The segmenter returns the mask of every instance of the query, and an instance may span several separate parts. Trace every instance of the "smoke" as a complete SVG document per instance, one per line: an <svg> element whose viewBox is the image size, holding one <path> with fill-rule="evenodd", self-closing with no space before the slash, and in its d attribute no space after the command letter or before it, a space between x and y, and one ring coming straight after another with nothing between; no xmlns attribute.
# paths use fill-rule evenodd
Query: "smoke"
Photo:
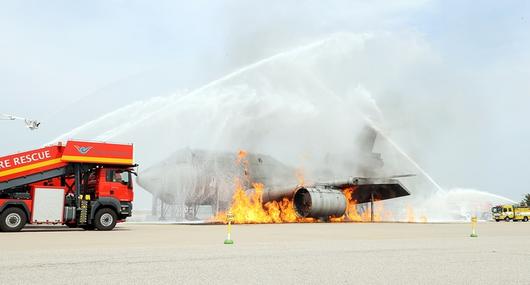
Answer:
<svg viewBox="0 0 530 285"><path fill-rule="evenodd" d="M491 208L500 204L512 204L514 201L505 197L490 193L473 189L454 188L446 191L438 191L429 196L422 198L413 197L405 201L400 201L390 206L393 212L397 214L393 219L412 222L434 222L469 221L471 217L475 216L482 220L491 220ZM414 216L408 218L405 212L406 209L412 209Z"/></svg>
<svg viewBox="0 0 530 285"><path fill-rule="evenodd" d="M381 174L390 175L413 173L419 175L404 182L412 191L413 197L390 206L396 213L410 204L420 213L437 202L445 206L435 207L440 212L430 214L438 220L453 220L466 215L454 215L453 195L471 200L485 196L490 200L479 199L483 209L485 203L501 202L507 200L479 192L467 191L467 195L459 196L460 190L444 192L413 159L390 138L407 116L393 114L401 108L400 104L394 105L394 109L380 108L377 104L389 95L386 90L414 80L419 71L429 67L434 68L439 61L427 45L412 35L399 35L384 32L359 34L337 33L271 56L239 69L192 91L183 91L171 96L154 98L133 103L88 123L54 140L72 138L135 142L136 159L145 169L167 158L178 150L186 148L236 153L240 149L270 155L288 165L304 169L307 181L338 179L358 175L347 162L356 161L356 137L368 123L384 134L377 142L376 151L381 152L386 165ZM160 172L169 177L177 177L165 165ZM463 203L457 212L471 211L469 205ZM329 165L329 156L337 158ZM321 171L324 163L328 169ZM390 64L394 68L384 68Z"/></svg>
<svg viewBox="0 0 530 285"><path fill-rule="evenodd" d="M192 91L177 91L175 95L144 99L88 123L61 137L136 142L137 159L145 169L166 158L171 153L185 147L236 153L240 148L271 155L294 167L304 168L311 179L321 179L311 168L330 157L346 160L354 159L351 142L367 118L403 150L403 154L382 137L377 142L376 151L383 154L386 165L384 174L417 173L418 177L404 179L404 183L413 190L413 196L428 200L438 188L422 174L420 168L445 189L460 187L480 189L514 198L527 189L515 178L524 177L528 164L528 127L526 121L528 62L528 53L521 52L528 43L527 29L519 17L504 17L487 24L479 16L486 8L455 4L441 5L430 1L374 2L368 5L361 2L337 1L325 6L311 1L305 4L268 1L264 4L230 2L213 15L223 28L215 30L216 37L227 39L222 42L213 40L216 58L193 64L195 56L186 65L164 69L163 88L159 86L160 74L149 75L150 79L120 83L131 87L121 91L117 88L100 96L82 101L100 105L100 99L110 97L115 101L130 103L127 98L146 98L180 88ZM439 31L438 25L447 27L443 12L452 17L450 30ZM341 165L334 172L336 176L353 175ZM413 205L421 205L424 201L407 201ZM196 78L194 84L182 78ZM108 104L107 111L118 105ZM417 21L424 16L429 21ZM96 110L92 117L100 116ZM186 46L194 44L183 41Z"/></svg>
<svg viewBox="0 0 530 285"><path fill-rule="evenodd" d="M96 5L53 3L1 3L0 18L2 64L0 71L3 112L18 114L44 121L38 132L29 132L18 124L2 124L4 132L11 135L0 142L0 148L5 154L31 148L71 129L136 100L148 101L151 96L166 96L177 90L194 90L235 70L295 47L308 44L337 32L349 32L357 34L376 34L360 57L345 70L325 68L330 77L336 77L338 86L331 88L343 94L359 85L373 97L384 115L385 132L445 188L462 187L481 189L518 199L528 188L517 178L525 177L529 164L530 145L527 107L530 103L527 79L530 75L528 3L524 1L512 2L486 1L478 4L467 1L315 1L227 1L215 3L163 1L154 6L150 3L138 2L123 3L112 1L97 1ZM359 83L339 85L343 77ZM123 123L123 119L106 124L113 127Z"/></svg>
<svg viewBox="0 0 530 285"><path fill-rule="evenodd" d="M132 104L93 121L60 137L59 140L71 137L90 137L102 140L133 139L139 146L139 154L149 150L149 156L141 157L143 163L149 165L175 150L185 147L233 151L241 149L272 154L294 164L301 155L321 154L323 150L335 149L340 153L350 148L355 137L355 126L363 125L359 111L368 116L374 110L358 107L371 104L364 101L365 91L358 83L347 93L343 93L345 82L338 82L340 77L326 78L330 72L327 60L338 61L346 55L360 49L367 36L363 35L338 34L319 41L279 54L243 68L188 93L153 99ZM142 145L149 146L148 150L143 150ZM152 137L161 138L153 141Z"/></svg>

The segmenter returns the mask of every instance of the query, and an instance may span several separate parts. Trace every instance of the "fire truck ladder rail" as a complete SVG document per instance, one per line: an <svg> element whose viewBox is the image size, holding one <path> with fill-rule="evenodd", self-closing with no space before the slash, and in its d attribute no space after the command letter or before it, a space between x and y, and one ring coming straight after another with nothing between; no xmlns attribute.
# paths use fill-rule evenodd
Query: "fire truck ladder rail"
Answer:
<svg viewBox="0 0 530 285"><path fill-rule="evenodd" d="M49 179L61 176L67 174L67 167L58 168L45 171L26 176L22 177L15 178L4 182L0 182L0 191L37 182L40 181Z"/></svg>

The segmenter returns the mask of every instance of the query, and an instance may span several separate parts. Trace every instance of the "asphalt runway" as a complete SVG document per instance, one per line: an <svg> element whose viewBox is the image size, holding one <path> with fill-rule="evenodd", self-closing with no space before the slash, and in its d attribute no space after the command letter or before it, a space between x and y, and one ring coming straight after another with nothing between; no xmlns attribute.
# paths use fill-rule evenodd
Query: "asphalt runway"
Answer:
<svg viewBox="0 0 530 285"><path fill-rule="evenodd" d="M28 228L19 233L0 233L0 265L3 284L240 284L530 284L530 223L504 223L479 223L478 228L479 238L470 238L470 224L415 224L381 223L249 225L237 225L233 227L234 245L223 245L227 227L221 225L171 225L121 224L112 232L85 231L62 228Z"/></svg>

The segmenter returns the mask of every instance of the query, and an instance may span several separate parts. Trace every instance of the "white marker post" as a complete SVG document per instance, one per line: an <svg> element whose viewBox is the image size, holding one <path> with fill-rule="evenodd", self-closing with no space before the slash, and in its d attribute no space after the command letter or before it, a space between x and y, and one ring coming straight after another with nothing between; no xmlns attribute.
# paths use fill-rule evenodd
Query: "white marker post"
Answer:
<svg viewBox="0 0 530 285"><path fill-rule="evenodd" d="M474 215L471 219L472 228L472 232L470 236L471 237L478 237L476 230L477 221L477 217L475 216Z"/></svg>
<svg viewBox="0 0 530 285"><path fill-rule="evenodd" d="M224 242L224 244L230 244L228 245L234 244L234 242L231 238L231 223L233 219L233 214L229 211L227 215L228 224L227 233L227 237Z"/></svg>

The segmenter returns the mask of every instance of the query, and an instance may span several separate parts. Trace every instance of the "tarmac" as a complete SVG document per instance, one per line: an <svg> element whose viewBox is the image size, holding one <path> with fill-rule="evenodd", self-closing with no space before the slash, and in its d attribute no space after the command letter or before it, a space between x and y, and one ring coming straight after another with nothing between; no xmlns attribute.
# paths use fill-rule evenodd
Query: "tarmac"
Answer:
<svg viewBox="0 0 530 285"><path fill-rule="evenodd" d="M232 234L235 245L225 245L226 225L167 225L123 223L111 232L87 231L57 227L30 227L18 233L0 233L0 265L3 284L247 284L530 284L530 223L478 223L478 238L470 238L471 224L344 223L340 224L235 225Z"/></svg>

